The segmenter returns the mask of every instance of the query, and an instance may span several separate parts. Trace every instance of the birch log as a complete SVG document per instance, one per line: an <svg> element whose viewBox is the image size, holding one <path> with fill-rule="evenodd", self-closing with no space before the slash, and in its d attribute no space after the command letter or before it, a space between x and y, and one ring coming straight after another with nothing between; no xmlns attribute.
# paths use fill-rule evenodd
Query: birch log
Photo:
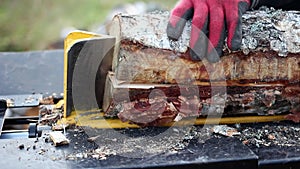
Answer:
<svg viewBox="0 0 300 169"><path fill-rule="evenodd" d="M288 81L293 83L299 82L300 76L300 13L293 11L284 11L265 8L261 8L260 10L250 11L243 15L243 37L241 50L232 52L224 45L224 55L219 63L211 64L205 60L201 62L194 62L189 59L188 52L189 37L192 23L188 22L179 41L170 41L166 34L166 28L169 16L169 12L158 12L142 15L130 15L120 14L115 16L109 30L110 34L117 37L117 43L114 57L113 66L117 79L131 83L176 83L190 81L205 81L226 80L258 82L262 82ZM224 70L224 73L219 73Z"/></svg>
<svg viewBox="0 0 300 169"><path fill-rule="evenodd" d="M119 83L108 83L106 87L109 94L105 98L106 117L117 117L124 121L130 121L142 125L158 125L176 120L180 117L198 116L219 113L219 108L224 109L226 115L247 114L269 115L273 114L294 113L287 118L300 121L300 44L300 13L293 11L284 11L267 8L262 8L255 11L250 11L243 15L243 31L242 46L239 51L230 51L225 44L223 50L224 54L218 63L209 63L205 60L196 62L189 59L189 37L192 23L188 22L179 41L171 41L167 38L166 31L169 16L169 12L158 12L136 16L120 14L115 16L109 30L110 34L117 37L117 42L113 60L114 81ZM157 97L151 99L150 94L157 91L163 92L165 98ZM220 92L211 90L213 82L218 84L213 87L220 87ZM217 97L220 104L212 103L213 97ZM150 111L149 107L153 106L158 111ZM136 86L139 84L147 84L143 88ZM147 85L153 85L150 89ZM177 87L181 85L181 90ZM184 90L185 96L181 91Z"/></svg>

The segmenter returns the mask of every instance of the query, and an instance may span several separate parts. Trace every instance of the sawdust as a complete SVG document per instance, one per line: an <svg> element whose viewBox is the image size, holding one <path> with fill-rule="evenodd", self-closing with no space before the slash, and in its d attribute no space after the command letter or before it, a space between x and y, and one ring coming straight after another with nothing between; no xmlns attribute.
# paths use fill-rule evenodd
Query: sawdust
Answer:
<svg viewBox="0 0 300 169"><path fill-rule="evenodd" d="M257 147L257 148L265 146L265 147L276 146L285 146L287 147L300 146L300 126L292 123L288 124L280 124L279 122L277 126L275 122L270 124L263 124L265 125L258 124L255 126L250 126L245 128L241 131L241 135L238 138L246 145L250 147Z"/></svg>

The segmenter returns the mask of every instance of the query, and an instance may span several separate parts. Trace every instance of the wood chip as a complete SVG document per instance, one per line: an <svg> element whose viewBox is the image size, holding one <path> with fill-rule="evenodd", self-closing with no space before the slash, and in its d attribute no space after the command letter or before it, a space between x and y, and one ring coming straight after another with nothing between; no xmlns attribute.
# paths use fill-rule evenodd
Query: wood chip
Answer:
<svg viewBox="0 0 300 169"><path fill-rule="evenodd" d="M66 137L66 136L62 134L63 133L59 131L55 131L50 133L49 134L49 135L55 146L57 146L66 145L70 143L70 142Z"/></svg>
<svg viewBox="0 0 300 169"><path fill-rule="evenodd" d="M237 129L230 127L226 125L218 125L214 127L212 128L214 129L212 129L214 133L220 134L226 136L231 137L236 135L240 135L241 133L237 131Z"/></svg>

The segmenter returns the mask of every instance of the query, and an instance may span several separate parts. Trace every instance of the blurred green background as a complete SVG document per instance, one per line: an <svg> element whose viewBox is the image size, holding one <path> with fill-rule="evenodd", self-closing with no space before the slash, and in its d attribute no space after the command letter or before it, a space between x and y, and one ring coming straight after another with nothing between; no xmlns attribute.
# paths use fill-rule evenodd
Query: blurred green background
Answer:
<svg viewBox="0 0 300 169"><path fill-rule="evenodd" d="M136 0L0 0L0 51L17 51L40 50L48 49L49 44L59 41L61 32L64 28L73 27L79 29L91 31L104 22L111 10L118 5L139 2ZM166 10L171 10L174 6L177 0L168 0L164 1L160 0L142 0L146 3L156 3Z"/></svg>

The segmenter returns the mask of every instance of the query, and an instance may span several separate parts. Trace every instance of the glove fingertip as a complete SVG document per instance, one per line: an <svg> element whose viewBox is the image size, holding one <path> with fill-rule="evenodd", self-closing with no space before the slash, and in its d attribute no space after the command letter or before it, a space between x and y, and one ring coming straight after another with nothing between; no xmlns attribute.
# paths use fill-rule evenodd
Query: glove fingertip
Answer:
<svg viewBox="0 0 300 169"><path fill-rule="evenodd" d="M240 22L236 25L235 29L233 29L229 30L233 32L229 33L232 35L230 36L229 34L227 44L230 49L236 51L234 50L239 50L241 46L242 42L242 33L241 22Z"/></svg>
<svg viewBox="0 0 300 169"><path fill-rule="evenodd" d="M173 14L170 18L168 23L166 33L167 31L167 35L170 39L174 40L178 40L182 33L187 21L186 16L180 17L178 17L174 15ZM188 14L191 12L187 12Z"/></svg>
<svg viewBox="0 0 300 169"><path fill-rule="evenodd" d="M220 57L221 57L223 53L221 48L219 49L220 48L216 48L215 51L210 52L209 54L208 52L207 60L211 63L215 63L219 61L220 61Z"/></svg>
<svg viewBox="0 0 300 169"><path fill-rule="evenodd" d="M176 30L176 27L173 27L171 23L168 23L167 28L167 32L166 30L168 38L174 40L178 40L182 33L183 32L179 32L177 28Z"/></svg>
<svg viewBox="0 0 300 169"><path fill-rule="evenodd" d="M203 52L198 52L192 49L190 49L190 56L193 61L200 61L204 59L205 59L205 54L207 53Z"/></svg>
<svg viewBox="0 0 300 169"><path fill-rule="evenodd" d="M196 52L194 52L191 48L190 52L190 56L193 61L201 61L204 57L196 54Z"/></svg>
<svg viewBox="0 0 300 169"><path fill-rule="evenodd" d="M231 50L235 51L240 49L242 41L242 37L238 35L235 35L235 37L231 39L232 40L228 42L228 46Z"/></svg>

